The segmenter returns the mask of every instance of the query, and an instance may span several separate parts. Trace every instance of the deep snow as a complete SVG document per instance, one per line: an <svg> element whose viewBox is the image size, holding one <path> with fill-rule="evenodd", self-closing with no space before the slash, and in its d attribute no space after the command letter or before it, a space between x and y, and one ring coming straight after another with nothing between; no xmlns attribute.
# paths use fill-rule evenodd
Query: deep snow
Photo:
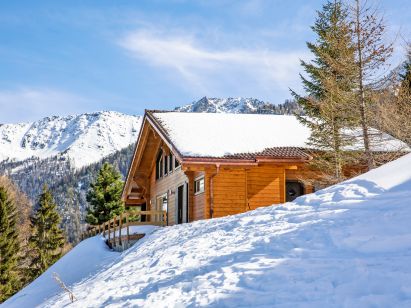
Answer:
<svg viewBox="0 0 411 308"><path fill-rule="evenodd" d="M122 254L108 251L98 237L87 240L75 248L31 285L6 302L4 307L30 307L36 304L43 307L61 307L69 304L68 296L50 283L50 272L57 272L72 289L78 299L72 307L129 307L133 306L156 307L208 306L215 307L300 307L411 307L411 153L399 159L351 180L299 198L291 203L263 208L233 216L158 229ZM86 263L96 265L90 270ZM73 279L69 276L71 272L75 273Z"/></svg>

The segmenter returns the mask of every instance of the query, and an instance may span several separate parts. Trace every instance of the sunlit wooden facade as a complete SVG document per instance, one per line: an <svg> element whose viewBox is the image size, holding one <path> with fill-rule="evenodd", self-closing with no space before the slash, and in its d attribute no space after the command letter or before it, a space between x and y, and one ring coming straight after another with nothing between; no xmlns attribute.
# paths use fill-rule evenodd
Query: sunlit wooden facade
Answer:
<svg viewBox="0 0 411 308"><path fill-rule="evenodd" d="M271 149L258 153L232 155L228 157L213 158L207 157L184 157L170 140L166 131L153 115L152 111L146 111L132 161L126 181L122 197L127 207L140 206L142 210L167 210L167 224L171 225L203 219L207 219L240 213L263 206L282 203L299 195L312 192L313 188L307 184L303 185L304 167L311 157L299 149L291 148Z"/></svg>

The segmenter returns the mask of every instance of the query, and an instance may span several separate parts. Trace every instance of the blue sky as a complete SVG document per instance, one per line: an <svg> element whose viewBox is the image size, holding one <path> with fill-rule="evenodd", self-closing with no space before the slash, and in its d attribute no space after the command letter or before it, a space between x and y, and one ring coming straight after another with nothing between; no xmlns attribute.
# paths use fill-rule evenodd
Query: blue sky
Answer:
<svg viewBox="0 0 411 308"><path fill-rule="evenodd" d="M217 97L239 96L259 98L274 103L280 103L290 97L288 88L301 89L298 74L300 70L299 59L310 59L304 42L314 39L310 28L315 18L315 11L321 8L323 1L295 0L291 1L275 0L192 0L109 1L105 0L85 1L1 1L0 9L0 123L28 121L55 114L62 115L101 110L114 110L131 114L142 114L145 109L168 109L191 102L204 96ZM411 39L411 0L381 0L377 2L389 26L388 37L396 38L396 55L392 62L398 62L402 55L403 37Z"/></svg>

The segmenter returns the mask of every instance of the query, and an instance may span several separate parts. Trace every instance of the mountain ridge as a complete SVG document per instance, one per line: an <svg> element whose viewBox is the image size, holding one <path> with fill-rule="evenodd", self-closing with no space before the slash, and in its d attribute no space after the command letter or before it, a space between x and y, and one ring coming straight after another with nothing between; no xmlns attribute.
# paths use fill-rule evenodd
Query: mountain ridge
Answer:
<svg viewBox="0 0 411 308"><path fill-rule="evenodd" d="M270 114L292 114L297 113L301 115L302 111L297 103L291 100L287 100L282 104L274 104L253 98L236 97L220 98L214 98L205 96L200 99L189 104L180 107L176 107L173 111L186 112L196 112L219 113L247 113Z"/></svg>
<svg viewBox="0 0 411 308"><path fill-rule="evenodd" d="M102 111L98 112L64 116L51 116L32 122L12 124L4 124L0 126L0 161L7 161L14 162L23 161L33 157L43 159L63 154L71 161L73 167L78 168L97 162L103 158L135 142L142 122L142 117L123 114L115 111Z"/></svg>

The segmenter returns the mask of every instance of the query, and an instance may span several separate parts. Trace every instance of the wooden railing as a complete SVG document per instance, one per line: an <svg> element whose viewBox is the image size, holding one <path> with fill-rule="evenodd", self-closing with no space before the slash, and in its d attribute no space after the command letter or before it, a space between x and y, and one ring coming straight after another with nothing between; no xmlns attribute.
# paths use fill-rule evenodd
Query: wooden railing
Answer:
<svg viewBox="0 0 411 308"><path fill-rule="evenodd" d="M93 226L87 230L82 234L82 240L98 234L102 234L106 238L109 245L113 247L120 246L124 247L124 244L129 245L130 241L138 239L143 236L139 235L130 234L130 227L133 226L152 225L161 226L165 226L167 222L166 211L127 211L99 225ZM144 221L141 221L144 216Z"/></svg>

